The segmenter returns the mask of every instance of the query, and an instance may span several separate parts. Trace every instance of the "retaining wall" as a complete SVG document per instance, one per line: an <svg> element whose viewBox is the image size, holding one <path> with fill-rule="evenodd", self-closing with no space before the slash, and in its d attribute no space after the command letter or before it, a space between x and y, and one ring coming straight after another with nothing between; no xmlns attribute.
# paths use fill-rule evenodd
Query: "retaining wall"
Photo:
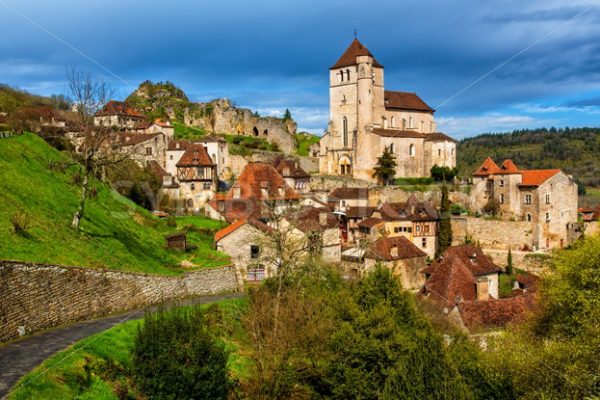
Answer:
<svg viewBox="0 0 600 400"><path fill-rule="evenodd" d="M16 338L20 336L67 323L95 318L118 312L140 308L163 301L195 296L237 291L239 289L234 267L207 269L191 272L178 276L166 276L121 272L109 270L34 264L15 262L0 262L0 343Z"/></svg>

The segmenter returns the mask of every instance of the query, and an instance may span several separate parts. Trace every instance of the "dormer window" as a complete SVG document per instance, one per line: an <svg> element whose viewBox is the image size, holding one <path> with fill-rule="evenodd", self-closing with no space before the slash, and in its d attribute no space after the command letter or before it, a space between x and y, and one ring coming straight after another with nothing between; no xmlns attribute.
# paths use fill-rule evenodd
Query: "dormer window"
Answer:
<svg viewBox="0 0 600 400"><path fill-rule="evenodd" d="M241 188L238 186L233 188L233 196L235 199L239 199L241 196Z"/></svg>
<svg viewBox="0 0 600 400"><path fill-rule="evenodd" d="M285 191L283 187L279 187L278 189L278 193L280 197L284 197L285 193Z"/></svg>

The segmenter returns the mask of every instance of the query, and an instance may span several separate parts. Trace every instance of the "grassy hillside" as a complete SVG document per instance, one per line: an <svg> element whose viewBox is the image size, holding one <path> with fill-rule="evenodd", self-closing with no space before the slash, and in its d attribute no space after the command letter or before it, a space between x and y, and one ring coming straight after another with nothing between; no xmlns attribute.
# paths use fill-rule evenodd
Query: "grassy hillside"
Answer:
<svg viewBox="0 0 600 400"><path fill-rule="evenodd" d="M320 142L320 137L314 135L307 132L301 132L294 135L297 143L297 154L301 156L308 156L309 148L312 145Z"/></svg>
<svg viewBox="0 0 600 400"><path fill-rule="evenodd" d="M0 259L41 262L92 267L103 267L128 271L168 274L176 274L182 271L178 264L185 259L191 261L200 267L220 266L228 262L227 256L212 249L212 232L220 227L221 223L197 217L191 222L190 217L178 220L176 226L170 226L100 182L93 183L97 188L97 196L87 200L81 233L70 228L71 217L77 207L80 191L73 181L73 175L77 170L71 159L48 145L36 135L27 134L0 141ZM197 249L188 253L179 253L165 248L165 235L187 227L190 231L189 240ZM17 213L25 213L32 224L25 235L14 232L11 220ZM50 170L49 161L72 166Z"/></svg>
<svg viewBox="0 0 600 400"><path fill-rule="evenodd" d="M600 187L600 128L545 129L523 130L500 134L486 134L463 140L459 143L457 153L460 176L469 176L483 161L487 156L491 156L498 164L507 158L511 158L520 168L559 168L572 175L580 182L590 187Z"/></svg>

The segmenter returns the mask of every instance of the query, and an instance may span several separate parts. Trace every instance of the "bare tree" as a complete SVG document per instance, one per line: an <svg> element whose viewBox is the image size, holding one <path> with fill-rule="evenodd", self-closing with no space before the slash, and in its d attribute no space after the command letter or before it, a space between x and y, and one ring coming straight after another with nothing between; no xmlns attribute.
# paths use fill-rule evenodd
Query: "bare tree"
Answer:
<svg viewBox="0 0 600 400"><path fill-rule="evenodd" d="M77 230L84 215L90 180L98 170L109 164L118 163L128 158L129 154L118 153L111 151L119 138L113 128L104 124L94 125L94 115L103 108L112 96L113 92L109 85L101 79L93 79L90 74L79 71L76 67L70 67L67 72L69 87L74 106L77 113L83 136L80 152L83 160L80 165L82 178L80 182L81 194L79 205L73 216L71 227Z"/></svg>

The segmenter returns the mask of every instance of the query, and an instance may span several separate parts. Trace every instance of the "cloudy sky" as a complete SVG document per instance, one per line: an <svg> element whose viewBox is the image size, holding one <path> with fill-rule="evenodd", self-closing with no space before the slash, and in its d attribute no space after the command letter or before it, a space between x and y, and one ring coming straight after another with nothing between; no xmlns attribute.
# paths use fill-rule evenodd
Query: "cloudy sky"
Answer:
<svg viewBox="0 0 600 400"><path fill-rule="evenodd" d="M440 130L459 138L485 132L545 126L600 126L600 18L600 0L508 0L379 0L363 1L343 0L168 0L120 0L86 1L0 0L0 82L41 94L66 93L65 68L74 64L108 80L122 99L143 80L171 81L182 88L192 100L202 101L225 96L264 115L281 115L287 106L302 128L320 134L328 122L328 69L351 42L355 28L359 38L385 67L386 89L416 92L435 109Z"/></svg>

